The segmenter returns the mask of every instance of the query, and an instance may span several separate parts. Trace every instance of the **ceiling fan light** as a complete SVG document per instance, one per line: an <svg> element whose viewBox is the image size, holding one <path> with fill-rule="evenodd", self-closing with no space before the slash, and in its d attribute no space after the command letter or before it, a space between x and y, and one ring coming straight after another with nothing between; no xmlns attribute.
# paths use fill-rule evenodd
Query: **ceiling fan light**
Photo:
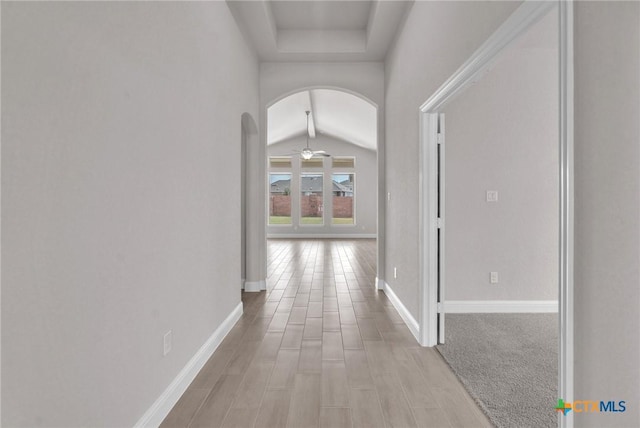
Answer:
<svg viewBox="0 0 640 428"><path fill-rule="evenodd" d="M304 149L303 149L301 153L301 157L305 160L308 160L312 158L314 154L310 149L306 148Z"/></svg>

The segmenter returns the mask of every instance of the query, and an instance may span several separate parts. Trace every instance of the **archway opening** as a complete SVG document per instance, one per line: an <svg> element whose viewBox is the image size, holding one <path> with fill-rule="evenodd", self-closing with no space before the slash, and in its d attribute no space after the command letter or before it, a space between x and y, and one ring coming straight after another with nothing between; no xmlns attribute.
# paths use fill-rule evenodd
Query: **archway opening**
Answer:
<svg viewBox="0 0 640 428"><path fill-rule="evenodd" d="M364 263L353 262L359 265L361 275L367 278L366 287L373 292L378 274L379 230L379 174L381 163L378 130L378 107L366 98L348 91L334 88L306 88L284 95L268 106L266 126L266 233L270 251L275 243L282 244L284 239L290 243L292 252L312 245L325 252L325 259L336 252L367 253L359 256ZM267 283L269 289L282 281L276 276L281 275L272 264L271 250L268 254ZM313 155L303 156L307 148Z"/></svg>
<svg viewBox="0 0 640 428"><path fill-rule="evenodd" d="M267 112L267 237L272 238L351 238L375 238L377 233L377 190L378 164L377 107L370 102L350 93L333 89L307 89L286 96L271 105Z"/></svg>

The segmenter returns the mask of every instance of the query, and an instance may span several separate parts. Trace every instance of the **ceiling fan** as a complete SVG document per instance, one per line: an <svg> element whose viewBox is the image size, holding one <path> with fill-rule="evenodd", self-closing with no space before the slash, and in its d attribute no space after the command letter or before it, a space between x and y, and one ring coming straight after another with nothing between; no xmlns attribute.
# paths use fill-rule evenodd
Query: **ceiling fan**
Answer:
<svg viewBox="0 0 640 428"><path fill-rule="evenodd" d="M294 152L299 153L304 160L308 160L315 156L319 156L330 157L330 155L323 150L319 150L315 151L311 150L309 146L309 119L310 111L305 111L306 115L307 122L306 135L306 147L301 150L294 150Z"/></svg>

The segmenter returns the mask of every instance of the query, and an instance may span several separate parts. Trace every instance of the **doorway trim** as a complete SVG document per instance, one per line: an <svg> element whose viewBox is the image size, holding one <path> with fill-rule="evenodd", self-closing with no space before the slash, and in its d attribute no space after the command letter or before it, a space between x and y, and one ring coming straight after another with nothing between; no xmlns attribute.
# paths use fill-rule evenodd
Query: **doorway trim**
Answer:
<svg viewBox="0 0 640 428"><path fill-rule="evenodd" d="M249 113L243 113L241 117L241 148L244 152L245 160L245 170L241 171L245 185L245 194L243 198L245 213L241 232L244 232L244 239L241 245L244 245L245 259L245 278L241 278L241 286L245 292L258 292L266 290L266 257L262 257L265 245L260 245L265 232L264 227L260 228L260 204L256 202L256 197L262 189L259 177L256 173L260 157L260 148L257 123Z"/></svg>
<svg viewBox="0 0 640 428"><path fill-rule="evenodd" d="M419 341L422 346L436 346L438 337L437 278L437 201L438 197L436 163L437 159L438 117L444 105L486 74L500 52L549 12L554 7L558 7L559 27L559 161L560 186L559 263L559 357L558 396L569 402L573 401L573 256L574 193L573 88L573 2L569 0L547 1L534 1L526 0L469 58L442 86L436 90L420 108L419 201L420 294L419 299ZM573 414L559 418L559 427L573 428Z"/></svg>

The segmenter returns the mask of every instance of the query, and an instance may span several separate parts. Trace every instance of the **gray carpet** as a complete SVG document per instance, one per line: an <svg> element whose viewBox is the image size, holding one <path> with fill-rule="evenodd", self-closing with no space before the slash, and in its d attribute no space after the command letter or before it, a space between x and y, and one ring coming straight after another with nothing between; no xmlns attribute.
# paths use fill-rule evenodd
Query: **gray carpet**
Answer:
<svg viewBox="0 0 640 428"><path fill-rule="evenodd" d="M557 427L557 415L554 409L557 400L558 318L556 314L446 314L446 344L436 347L473 397L496 427Z"/></svg>

